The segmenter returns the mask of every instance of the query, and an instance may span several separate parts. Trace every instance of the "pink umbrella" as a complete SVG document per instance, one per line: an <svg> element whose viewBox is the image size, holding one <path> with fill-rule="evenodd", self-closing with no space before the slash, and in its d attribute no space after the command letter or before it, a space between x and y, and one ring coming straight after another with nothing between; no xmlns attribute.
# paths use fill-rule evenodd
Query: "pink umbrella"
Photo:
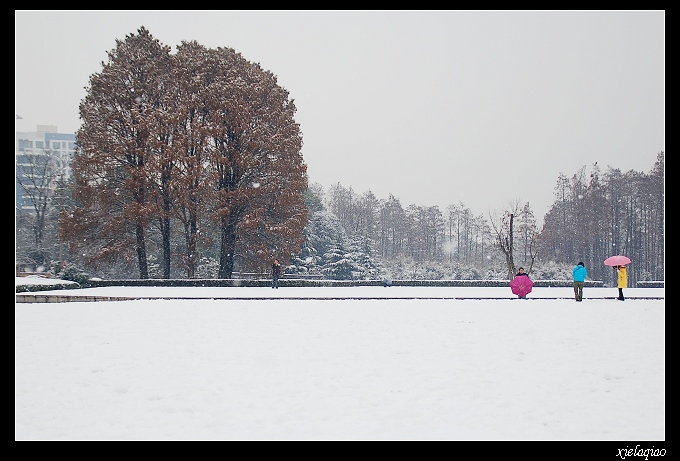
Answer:
<svg viewBox="0 0 680 461"><path fill-rule="evenodd" d="M608 266L617 266L626 265L631 263L631 261L628 257L621 255L616 255L608 258L604 260L604 264Z"/></svg>
<svg viewBox="0 0 680 461"><path fill-rule="evenodd" d="M533 285L533 281L529 277L525 275L515 276L513 280L509 283L513 294L523 297L532 291Z"/></svg>

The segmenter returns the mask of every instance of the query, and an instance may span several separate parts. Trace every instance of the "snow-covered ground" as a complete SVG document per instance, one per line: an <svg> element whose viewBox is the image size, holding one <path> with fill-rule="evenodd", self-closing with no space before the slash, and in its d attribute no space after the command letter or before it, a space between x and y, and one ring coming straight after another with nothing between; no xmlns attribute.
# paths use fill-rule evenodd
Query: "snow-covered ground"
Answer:
<svg viewBox="0 0 680 461"><path fill-rule="evenodd" d="M283 288L131 288L54 290L44 293L156 298L147 300L15 304L15 440L564 440L665 441L665 299L663 288L626 289L627 302L615 301L616 288L586 288L583 303L574 302L571 288L535 288L527 300L517 300L508 288L397 287Z"/></svg>

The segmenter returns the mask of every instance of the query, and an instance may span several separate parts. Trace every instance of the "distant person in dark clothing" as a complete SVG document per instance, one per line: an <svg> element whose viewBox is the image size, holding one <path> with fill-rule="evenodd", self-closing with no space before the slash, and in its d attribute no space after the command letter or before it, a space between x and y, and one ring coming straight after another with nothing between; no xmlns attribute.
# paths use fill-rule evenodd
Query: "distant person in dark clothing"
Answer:
<svg viewBox="0 0 680 461"><path fill-rule="evenodd" d="M272 265L272 288L274 289L278 289L279 285L278 286L278 281L281 274L281 267L279 262L276 258Z"/></svg>
<svg viewBox="0 0 680 461"><path fill-rule="evenodd" d="M579 262L572 270L574 285L575 300L578 302L582 301L583 295L583 288L585 279L587 276L587 271L585 267L583 262Z"/></svg>

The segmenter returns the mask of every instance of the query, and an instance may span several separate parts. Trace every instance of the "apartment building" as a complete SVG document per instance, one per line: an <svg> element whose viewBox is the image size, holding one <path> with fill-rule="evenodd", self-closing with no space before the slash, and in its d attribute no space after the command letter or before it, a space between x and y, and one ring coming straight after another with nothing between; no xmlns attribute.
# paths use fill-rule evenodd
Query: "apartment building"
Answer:
<svg viewBox="0 0 680 461"><path fill-rule="evenodd" d="M57 126L45 125L38 125L35 132L16 132L15 154L16 184L16 211L33 211L33 204L26 190L34 190L38 188L54 190L60 180L68 180L71 175L70 165L75 151L75 134L59 133Z"/></svg>

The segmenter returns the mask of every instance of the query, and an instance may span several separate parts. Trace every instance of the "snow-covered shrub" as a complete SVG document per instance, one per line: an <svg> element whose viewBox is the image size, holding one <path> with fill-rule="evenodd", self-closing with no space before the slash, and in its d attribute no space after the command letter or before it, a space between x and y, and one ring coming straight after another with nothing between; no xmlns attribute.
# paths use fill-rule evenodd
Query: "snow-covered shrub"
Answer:
<svg viewBox="0 0 680 461"><path fill-rule="evenodd" d="M215 274L219 274L219 261L215 258L202 256L200 259L200 261L196 270L196 278L214 278Z"/></svg>
<svg viewBox="0 0 680 461"><path fill-rule="evenodd" d="M90 275L81 268L74 264L70 264L65 268L56 273L56 277L60 279L65 280L72 281L78 283L82 287L87 287L91 284L89 283Z"/></svg>

